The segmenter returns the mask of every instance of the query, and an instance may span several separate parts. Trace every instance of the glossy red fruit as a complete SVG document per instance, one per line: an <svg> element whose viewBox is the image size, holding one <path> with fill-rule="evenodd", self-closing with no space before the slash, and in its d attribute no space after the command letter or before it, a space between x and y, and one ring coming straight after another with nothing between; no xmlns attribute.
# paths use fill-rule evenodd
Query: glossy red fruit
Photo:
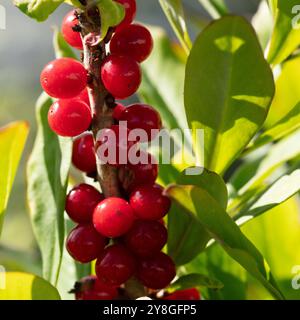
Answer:
<svg viewBox="0 0 300 320"><path fill-rule="evenodd" d="M109 55L104 61L101 70L101 77L104 85L109 92L117 99L123 99L127 98L135 93L139 87L142 79L140 65L132 58L127 56Z"/></svg>
<svg viewBox="0 0 300 320"><path fill-rule="evenodd" d="M119 179L124 190L130 192L138 186L145 184L153 184L158 176L158 165L155 157L148 153L141 150L137 151L138 158L140 161L136 164L130 163L126 165L120 167L118 171ZM131 162L134 159L130 159Z"/></svg>
<svg viewBox="0 0 300 320"><path fill-rule="evenodd" d="M112 285L120 285L124 283L134 274L136 267L136 263L134 258L130 252L123 245L117 244L106 248L97 260L95 268L97 276L102 282Z"/></svg>
<svg viewBox="0 0 300 320"><path fill-rule="evenodd" d="M136 220L131 228L128 232L124 237L124 241L128 249L136 255L140 257L150 257L158 253L163 248L167 241L168 235L167 230L160 222L156 221Z"/></svg>
<svg viewBox="0 0 300 320"><path fill-rule="evenodd" d="M92 118L90 109L87 104L80 100L76 99L68 99L64 100L58 100L53 103L49 110L48 115L48 120L50 128L57 134L61 136L73 137L78 135L87 130L91 123Z"/></svg>
<svg viewBox="0 0 300 320"><path fill-rule="evenodd" d="M72 9L63 19L61 31L66 42L71 46L82 51L83 47L82 41L80 36L80 32L78 32L74 31L74 29L79 22L75 15L75 13Z"/></svg>
<svg viewBox="0 0 300 320"><path fill-rule="evenodd" d="M70 233L66 241L66 246L67 250L72 257L77 261L82 263L86 263L90 262L95 259L100 255L104 248L106 244L106 239L95 230L92 225L79 225L73 229Z"/></svg>
<svg viewBox="0 0 300 320"><path fill-rule="evenodd" d="M128 155L130 150L134 147L135 151L135 141L129 141L129 131L126 127L117 125L112 125L109 129L104 129L97 135L96 151L97 155L102 162L115 166L119 166L119 165L128 163Z"/></svg>
<svg viewBox="0 0 300 320"><path fill-rule="evenodd" d="M115 33L110 43L110 51L112 54L129 56L139 62L142 62L148 58L153 48L153 40L151 34L147 28L141 25L137 24L132 24L123 28L119 31Z"/></svg>
<svg viewBox="0 0 300 320"><path fill-rule="evenodd" d="M113 115L112 115L115 120L119 120L119 117L120 119L122 113L125 109L126 107L120 103L119 103L114 107L113 111Z"/></svg>
<svg viewBox="0 0 300 320"><path fill-rule="evenodd" d="M90 102L89 98L88 91L89 90L85 89L75 98L79 98L78 99L83 101L84 102L90 107Z"/></svg>
<svg viewBox="0 0 300 320"><path fill-rule="evenodd" d="M140 259L138 263L137 274L138 278L144 286L153 289L162 289L168 286L176 275L175 265L172 259L167 255L161 252L152 257Z"/></svg>
<svg viewBox="0 0 300 320"><path fill-rule="evenodd" d="M96 276L90 275L92 276L87 276L81 279L80 281L76 282L74 291L76 300L111 300L117 297L118 293L117 288L105 284L100 281L99 280Z"/></svg>
<svg viewBox="0 0 300 320"><path fill-rule="evenodd" d="M104 200L104 196L96 189L92 186L87 184L80 184L71 190L67 196L66 201L66 211L69 216L74 222L81 223L92 223L93 211L100 201Z"/></svg>
<svg viewBox="0 0 300 320"><path fill-rule="evenodd" d="M144 130L139 137L141 142L145 142L155 138L162 126L161 119L159 113L155 109L148 105L142 104L134 104L127 107L122 113L119 118L119 121L127 121L127 126L129 130L136 129L140 129Z"/></svg>
<svg viewBox="0 0 300 320"><path fill-rule="evenodd" d="M161 186L156 184L152 185L142 185L138 187L131 193L130 198L130 204L136 216L141 219L150 220L158 220L165 216L168 212L170 208L171 204L170 199L162 194L163 190Z"/></svg>
<svg viewBox="0 0 300 320"><path fill-rule="evenodd" d="M94 146L94 141L93 137L91 133L86 133L74 139L73 143L72 162L75 167L80 170L87 173L91 173L96 172L96 158Z"/></svg>
<svg viewBox="0 0 300 320"><path fill-rule="evenodd" d="M86 87L87 83L87 72L82 64L78 61L74 59L70 58L61 58L53 61L47 64L41 72L40 81L43 88L47 94L54 98L67 99L75 97L80 94L82 90Z"/></svg>
<svg viewBox="0 0 300 320"><path fill-rule="evenodd" d="M189 288L191 289L179 290L175 291L174 293L170 294L163 298L163 300L200 300L200 295L199 291L195 288Z"/></svg>
<svg viewBox="0 0 300 320"><path fill-rule="evenodd" d="M125 234L131 227L133 223L134 219L134 215L133 211L128 202L123 199L115 197L111 197L105 199L99 203L96 207L94 211L93 218L93 223L96 230L104 236L113 238L121 236Z"/></svg>
<svg viewBox="0 0 300 320"><path fill-rule="evenodd" d="M134 19L136 15L137 8L136 7L136 1L134 0L117 0L115 1L121 4L125 7L125 16L123 20L118 26L116 30L118 31L122 29L125 26L129 25Z"/></svg>

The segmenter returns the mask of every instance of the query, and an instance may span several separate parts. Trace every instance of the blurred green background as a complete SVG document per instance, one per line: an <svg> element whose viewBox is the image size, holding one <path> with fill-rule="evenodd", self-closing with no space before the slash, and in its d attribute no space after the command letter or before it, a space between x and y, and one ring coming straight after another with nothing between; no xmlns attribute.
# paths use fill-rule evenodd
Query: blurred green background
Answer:
<svg viewBox="0 0 300 320"><path fill-rule="evenodd" d="M54 57L52 46L52 27L60 25L63 16L71 8L64 5L52 15L48 21L39 24L27 17L14 7L11 0L2 0L0 4L6 8L6 30L0 30L0 127L14 120L25 120L29 122L31 130L24 155L14 184L7 211L0 243L0 264L4 264L6 268L16 270L20 268L39 273L39 253L33 236L28 214L26 199L26 186L25 167L34 139L35 133L34 104L41 91L39 83L39 74L44 65ZM159 5L158 1L138 0L138 12L137 19L144 23L163 26L173 38L173 34ZM193 24L189 26L191 30L191 34L195 36L201 27L201 21L209 19L196 0L186 0L185 4L187 9L186 15L190 17ZM249 18L256 11L259 0L232 0L227 2L232 12L242 14ZM25 264L21 266L15 264L10 252L14 252L13 256L20 254L24 258L20 259Z"/></svg>

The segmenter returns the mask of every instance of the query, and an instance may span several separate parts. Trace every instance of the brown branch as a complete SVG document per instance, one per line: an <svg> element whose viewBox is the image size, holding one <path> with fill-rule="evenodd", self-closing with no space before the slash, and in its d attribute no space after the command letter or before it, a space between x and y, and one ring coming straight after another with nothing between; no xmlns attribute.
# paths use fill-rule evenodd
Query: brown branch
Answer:
<svg viewBox="0 0 300 320"><path fill-rule="evenodd" d="M93 114L92 130L95 141L99 130L110 127L113 122L112 113L113 109L111 107L114 102L109 94L106 90L102 82L100 73L102 61L105 59L106 55L105 45L104 41L99 41L101 34L101 26L99 14L97 7L92 7L83 12L78 14L78 18L80 22L81 30L81 34L83 42L83 63L89 74L88 92L89 92L90 103ZM107 164L103 164L97 156L97 178L100 184L103 193L105 197L120 196L120 192L117 173L117 169Z"/></svg>

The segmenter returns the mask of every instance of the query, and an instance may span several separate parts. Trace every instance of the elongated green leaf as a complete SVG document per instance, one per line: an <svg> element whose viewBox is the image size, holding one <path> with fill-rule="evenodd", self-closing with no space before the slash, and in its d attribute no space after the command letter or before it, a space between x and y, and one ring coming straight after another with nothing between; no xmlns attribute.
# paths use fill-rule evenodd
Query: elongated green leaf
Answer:
<svg viewBox="0 0 300 320"><path fill-rule="evenodd" d="M0 290L0 300L60 300L59 294L55 287L45 280L37 276L30 274L26 273L12 272L8 272L1 276L0 282L4 277L4 290L1 285Z"/></svg>
<svg viewBox="0 0 300 320"><path fill-rule="evenodd" d="M186 275L182 276L177 280L173 283L171 284L170 288L173 290L182 290L191 288L196 287L204 287L212 289L219 289L223 288L223 284L219 281L215 279L213 279L205 275L204 275L197 273L193 273Z"/></svg>
<svg viewBox="0 0 300 320"><path fill-rule="evenodd" d="M198 161L204 161L204 167L219 173L223 173L250 141L262 125L266 117L274 92L273 76L269 66L264 59L263 54L251 25L241 17L227 16L213 23L204 30L197 39L189 56L186 68L185 87L184 95L186 112L190 126L193 130L194 144L196 144L197 130L204 129L204 146L195 145L195 151L198 157ZM204 154L201 152L204 147Z"/></svg>
<svg viewBox="0 0 300 320"><path fill-rule="evenodd" d="M274 98L272 102L268 116L266 120L265 126L269 129L273 127L286 116L294 108L295 108L300 101L300 92L298 82L298 77L300 70L300 57L298 57L285 62L282 66L281 72L279 76L276 81L276 92Z"/></svg>
<svg viewBox="0 0 300 320"><path fill-rule="evenodd" d="M208 274L209 278L217 279L222 282L224 286L218 290L206 288L201 288L201 293L206 299L215 300L245 300L247 297L246 290L247 292L247 272L234 260L225 252L219 244L215 243L214 245L209 247L188 264L184 266L186 272L192 273L197 272Z"/></svg>
<svg viewBox="0 0 300 320"><path fill-rule="evenodd" d="M275 15L277 7L277 0L268 0L269 6L273 15Z"/></svg>
<svg viewBox="0 0 300 320"><path fill-rule="evenodd" d="M19 250L9 246L9 247L4 245L0 245L0 258L1 264L7 271L11 271L11 270L15 271L33 273L37 275L41 275L41 267L40 260L32 254L27 251Z"/></svg>
<svg viewBox="0 0 300 320"><path fill-rule="evenodd" d="M125 13L124 6L113 0L96 0L98 8L99 8L101 19L101 39L104 39L106 35L109 28L117 25L124 19L125 15Z"/></svg>
<svg viewBox="0 0 300 320"><path fill-rule="evenodd" d="M54 12L57 8L59 6L65 1L63 0L14 0L14 4L23 12L30 17L38 21L43 21L47 19L50 14Z"/></svg>
<svg viewBox="0 0 300 320"><path fill-rule="evenodd" d="M268 130L264 132L255 140L253 144L251 144L247 150L248 153L255 149L263 145L268 143L273 142L287 136L300 128L300 101L292 110L273 127Z"/></svg>
<svg viewBox="0 0 300 320"><path fill-rule="evenodd" d="M55 52L56 58L71 57L69 58L77 59L77 58L73 50L72 49L64 39L63 36L60 31L56 28L54 30L53 40L53 44Z"/></svg>
<svg viewBox="0 0 300 320"><path fill-rule="evenodd" d="M300 138L300 130L292 135L280 141L275 145L271 147L268 152L265 156L260 162L256 172L247 184L243 188L239 190L239 193L242 194L252 188L255 188L258 184L262 184L263 181L277 168L281 165L294 158L300 154L300 146L298 142Z"/></svg>
<svg viewBox="0 0 300 320"><path fill-rule="evenodd" d="M176 185L168 187L167 194L175 201L184 208L197 217L204 227L218 243L222 246L224 250L262 284L276 299L284 299L278 288L274 280L267 264L263 257L253 244L246 238L239 228L227 214L226 212L207 191L197 186L183 186Z"/></svg>
<svg viewBox="0 0 300 320"><path fill-rule="evenodd" d="M187 26L186 26L184 14L182 2L181 0L159 0L159 2L166 16L174 31L186 53L190 53L189 52L192 46L192 43L187 30Z"/></svg>
<svg viewBox="0 0 300 320"><path fill-rule="evenodd" d="M243 167L249 168L249 164L247 163L239 168L239 169L232 178L231 182L238 191L235 199L230 202L229 207L231 215L234 215L235 213L244 211L242 208L248 205L262 192L265 192L267 186L271 185L278 177L278 175L273 174L280 168L282 172L281 175L287 171L283 167L285 163L294 159L300 155L300 147L298 143L300 136L300 131L297 132L280 141L276 144L266 148L267 152L252 162L254 165L249 178L248 182L243 185L236 185L236 181L237 177L245 175Z"/></svg>
<svg viewBox="0 0 300 320"><path fill-rule="evenodd" d="M253 242L261 251L268 262L283 292L287 299L295 299L299 300L300 296L300 291L292 288L291 281L293 276L292 271L293 266L299 265L300 255L299 247L300 239L299 203L296 196L267 212L263 215L251 221L243 226L242 230Z"/></svg>
<svg viewBox="0 0 300 320"><path fill-rule="evenodd" d="M242 208L235 218L238 224L243 224L248 221L257 216L275 207L284 202L297 193L300 189L300 169L297 169L281 177L273 183L267 186L255 197L248 201L246 205Z"/></svg>
<svg viewBox="0 0 300 320"><path fill-rule="evenodd" d="M198 0L200 3L207 11L211 16L212 18L216 19L229 13L229 12L224 0Z"/></svg>
<svg viewBox="0 0 300 320"><path fill-rule="evenodd" d="M276 17L275 24L271 40L268 55L268 60L272 65L278 64L285 60L298 46L300 43L300 30L299 26L300 18L299 11L300 13L299 0L277 0L277 4Z"/></svg>
<svg viewBox="0 0 300 320"><path fill-rule="evenodd" d="M63 250L64 232L64 216L65 198L68 179L68 174L71 161L71 147L72 143L70 139L58 137L49 127L47 117L48 111L52 101L49 97L43 94L37 102L36 113L38 127L38 131L33 150L28 163L27 169L28 185L27 194L33 228L36 237L41 251L43 262L43 277L53 284L57 283Z"/></svg>
<svg viewBox="0 0 300 320"><path fill-rule="evenodd" d="M190 214L191 213L180 206L175 202L172 206L168 219L168 228L169 232L168 245L168 252L173 258L177 265L183 265L195 258L200 252L204 250L210 238L210 236L202 225L195 216ZM226 209L227 203L227 191L226 186L221 177L214 173L199 167L199 171L198 175L189 175L189 170L198 168L190 168L181 173L177 180L177 183L183 185L188 185L193 184L205 189L221 206L224 209ZM203 170L203 173L199 173Z"/></svg>
<svg viewBox="0 0 300 320"><path fill-rule="evenodd" d="M1 155L0 160L1 171L0 180L0 235L1 232L4 216L12 186L18 166L25 144L28 135L29 129L27 122L14 122L0 129L0 151Z"/></svg>
<svg viewBox="0 0 300 320"><path fill-rule="evenodd" d="M251 22L254 28L255 29L261 45L264 50L267 46L272 33L273 23L273 17L269 7L266 1L261 1L260 3L257 11L253 17Z"/></svg>

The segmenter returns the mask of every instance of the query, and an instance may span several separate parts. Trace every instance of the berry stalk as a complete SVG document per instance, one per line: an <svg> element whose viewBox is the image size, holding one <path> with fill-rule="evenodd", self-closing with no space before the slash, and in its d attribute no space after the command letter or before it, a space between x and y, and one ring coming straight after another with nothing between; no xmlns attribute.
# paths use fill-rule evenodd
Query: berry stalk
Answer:
<svg viewBox="0 0 300 320"><path fill-rule="evenodd" d="M101 65L106 56L105 43L106 39L100 41L101 33L101 20L97 6L89 8L84 12L78 13L78 18L81 28L81 34L83 46L83 63L88 72L89 77L88 84L88 92L90 101L90 105L93 113L92 130L95 141L99 130L111 127L113 120L112 114L115 103L113 97L108 93L103 84L101 78ZM103 193L105 197L116 197L120 196L120 192L118 182L117 169L110 165L101 163L101 162L97 156L97 179L99 182Z"/></svg>

